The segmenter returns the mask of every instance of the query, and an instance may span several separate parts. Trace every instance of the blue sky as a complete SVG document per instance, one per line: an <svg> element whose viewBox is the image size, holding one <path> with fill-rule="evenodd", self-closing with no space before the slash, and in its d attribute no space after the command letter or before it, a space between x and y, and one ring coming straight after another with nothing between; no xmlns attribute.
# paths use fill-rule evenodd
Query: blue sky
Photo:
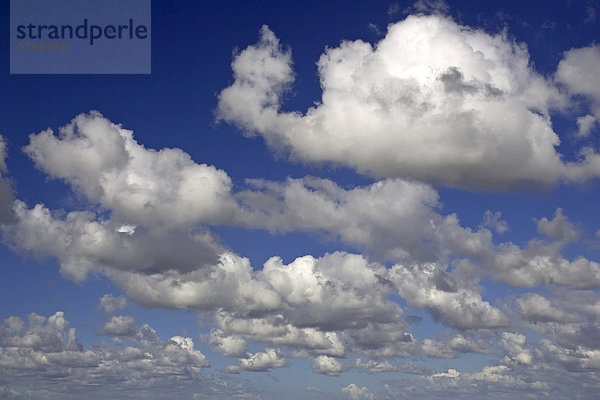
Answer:
<svg viewBox="0 0 600 400"><path fill-rule="evenodd" d="M281 399L551 398L593 399L600 388L600 216L597 211L600 170L599 2L595 1L416 1L171 2L154 0L152 4L152 73L148 75L10 75L8 47L1 49L0 94L0 398L45 399L86 398ZM9 33L9 3L0 10L0 27L6 39Z"/></svg>

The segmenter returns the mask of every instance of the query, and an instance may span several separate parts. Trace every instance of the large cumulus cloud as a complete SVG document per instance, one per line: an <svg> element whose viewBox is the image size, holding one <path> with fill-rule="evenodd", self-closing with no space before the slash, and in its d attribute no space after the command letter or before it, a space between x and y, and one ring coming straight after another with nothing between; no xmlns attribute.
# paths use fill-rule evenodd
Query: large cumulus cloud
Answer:
<svg viewBox="0 0 600 400"><path fill-rule="evenodd" d="M335 48L327 48L318 63L322 92L321 102L304 113L279 111L282 96L293 82L291 51L283 49L274 33L265 26L261 29L259 42L240 52L233 61L234 83L219 94L218 119L236 124L248 132L261 134L272 149L289 152L293 159L319 163L328 162L353 167L360 172L379 177L412 177L437 184L471 188L501 188L528 183L551 184L561 180L585 180L599 175L598 156L592 149L585 149L577 161L564 162L556 149L561 140L552 128L551 111L566 106L566 95L558 90L553 81L537 73L531 65L526 46L515 42L504 33L494 35L464 26L440 15L418 15L390 25L386 36L374 46L361 40L345 41ZM578 58L570 52L561 66L559 77L570 84L576 92L597 96L580 85L570 61ZM586 71L596 64L591 54L585 65Z"/></svg>

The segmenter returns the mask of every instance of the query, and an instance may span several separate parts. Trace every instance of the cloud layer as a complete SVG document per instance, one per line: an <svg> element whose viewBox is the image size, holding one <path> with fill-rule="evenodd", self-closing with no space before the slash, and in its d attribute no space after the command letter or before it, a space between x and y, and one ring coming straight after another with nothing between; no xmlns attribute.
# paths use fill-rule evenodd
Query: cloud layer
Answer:
<svg viewBox="0 0 600 400"><path fill-rule="evenodd" d="M469 226L445 207L434 184L473 189L504 189L516 185L582 181L598 176L600 162L591 144L598 126L600 95L591 82L600 63L598 46L573 49L563 55L554 75L545 77L535 71L526 48L503 33L494 35L458 24L447 17L417 15L391 25L382 41L374 45L358 40L327 49L318 62L323 98L305 113L280 111L282 98L293 82L292 57L269 28L262 27L259 42L234 55L234 82L219 94L218 117L264 137L271 149L288 152L295 161L344 165L376 178L366 185L350 187L313 175L279 181L249 179L235 186L225 170L195 161L180 148L151 149L138 142L131 131L94 111L79 115L55 133L50 129L31 135L23 151L46 176L67 183L74 195L67 211L16 199L8 168L6 144L0 139L0 225L4 242L21 253L57 260L63 276L78 283L100 275L123 293L102 295L97 304L98 323L82 343L62 310L47 316L9 317L0 324L0 398L81 398L89 385L100 388L98 398L238 398L264 398L242 381L264 371L278 377L287 368L300 368L321 378L381 373L386 383L380 389L340 380L335 392L318 393L319 397L356 399L417 398L515 398L525 393L538 398L592 398L600 387L600 263L576 252L598 242L563 207L531 219L533 236L514 243L509 238L514 225L505 221L501 210L487 210ZM301 232L324 242L331 251L321 254L306 254L284 261L273 248L270 259L258 266L214 233L222 226L241 231L263 230L277 236ZM165 335L122 310L137 307L192 310L198 315L201 333L194 337L186 333ZM572 116L576 149L565 157L557 152L560 141L551 121L555 110ZM482 363L468 372L438 365L459 366L465 359ZM414 8L444 10L443 2L423 1ZM317 396L315 387L306 387L307 397Z"/></svg>

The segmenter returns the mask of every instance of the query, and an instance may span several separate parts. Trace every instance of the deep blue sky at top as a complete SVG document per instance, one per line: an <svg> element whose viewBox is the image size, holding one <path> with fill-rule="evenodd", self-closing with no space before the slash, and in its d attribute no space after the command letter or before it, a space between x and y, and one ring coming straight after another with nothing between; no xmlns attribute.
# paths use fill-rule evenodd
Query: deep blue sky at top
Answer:
<svg viewBox="0 0 600 400"><path fill-rule="evenodd" d="M44 200L50 208L70 208L76 200L65 198L62 183L46 179L20 150L28 141L28 134L52 127L55 131L79 113L98 110L111 120L133 130L137 140L149 148L178 147L189 153L196 162L211 164L226 171L239 186L245 178L282 179L307 175L328 176L346 187L371 181L348 170L297 165L273 155L259 138L242 139L241 132L232 126L213 121L218 92L230 84L232 77L230 65L234 51L256 42L261 25L267 24L293 53L296 81L284 104L284 109L304 111L319 99L320 93L316 62L326 46L337 46L341 40L364 39L374 44L382 37L388 24L404 18L410 2L376 1L168 1L152 0L152 75L9 75L8 46L0 48L0 130L9 144L8 166L16 182L17 196L31 204ZM586 1L448 1L451 15L459 22L494 32L507 28L509 35L527 44L536 69L547 76L553 72L563 52L570 48L590 45L597 37L598 23L583 26L579 22L584 16ZM578 221L577 211L591 206L571 199L569 204L557 204L556 193L468 193L454 190L440 189L445 212L458 212L466 226L477 226L485 209L501 210L513 228L523 226L515 231L513 240L530 237L535 228L529 217L532 204L539 208L539 216L550 216L557 206L567 207L566 214ZM0 34L8 38L9 1L0 8ZM574 129L571 125L560 126L561 116L555 116L556 129ZM588 202L597 196L586 196L580 200ZM379 33L368 24L377 26Z"/></svg>

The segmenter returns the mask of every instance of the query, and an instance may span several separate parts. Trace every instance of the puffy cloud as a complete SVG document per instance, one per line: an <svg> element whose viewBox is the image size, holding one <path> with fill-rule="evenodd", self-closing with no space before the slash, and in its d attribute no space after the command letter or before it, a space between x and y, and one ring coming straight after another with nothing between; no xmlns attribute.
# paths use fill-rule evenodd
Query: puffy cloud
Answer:
<svg viewBox="0 0 600 400"><path fill-rule="evenodd" d="M500 234L506 232L509 228L507 222L501 219L501 212L497 212L493 213L487 209L484 215L483 222L483 226L487 227L495 231Z"/></svg>
<svg viewBox="0 0 600 400"><path fill-rule="evenodd" d="M131 298L143 304L167 307L190 307L216 310L215 319L218 329L212 332L209 340L215 344L218 350L228 355L240 354L245 340L266 343L272 346L287 346L305 354L341 356L346 354L347 348L337 331L343 331L347 340L351 340L360 348L375 348L410 339L405 332L407 326L402 320L401 307L386 298L394 289L386 280L387 271L382 265L370 263L362 256L343 253L332 253L318 259L310 256L301 257L286 266L279 257L268 260L261 270L254 272L246 259L230 254L223 257L210 273L203 270L182 274L176 272L148 275L111 271L107 275L125 289Z"/></svg>
<svg viewBox="0 0 600 400"><path fill-rule="evenodd" d="M297 350L296 356L305 356L310 353L317 354L325 354L333 356L344 356L348 350L337 333L332 331L324 331L318 328L310 327L299 327L285 320L289 318L287 315L277 314L259 318L222 312L217 312L216 317L216 322L221 331L219 334L220 338L215 340L223 341L227 339L234 340L242 335L252 341L265 343L275 346L285 346Z"/></svg>
<svg viewBox="0 0 600 400"><path fill-rule="evenodd" d="M365 369L372 373L399 372L418 375L427 374L431 374L432 370L429 368L422 365L417 365L410 362L407 362L394 365L388 361L382 361L368 360L363 362L361 358L357 358L353 366L360 369Z"/></svg>
<svg viewBox="0 0 600 400"><path fill-rule="evenodd" d="M47 352L78 351L81 349L81 345L77 342L75 335L75 329L67 327L69 324L61 310L47 318L34 313L29 314L27 328L24 321L17 317L11 317L5 320L0 326L0 346L14 348L26 348L35 351Z"/></svg>
<svg viewBox="0 0 600 400"><path fill-rule="evenodd" d="M229 194L232 183L226 173L206 164L196 164L183 150L166 148L159 151L145 148L134 140L133 132L114 124L97 112L77 116L67 125L60 128L57 137L51 129L30 136L30 144L23 149L32 159L37 167L52 177L66 181L91 201L111 210L111 218L124 224L143 225L189 226L195 222L220 221L227 216L231 203Z"/></svg>
<svg viewBox="0 0 600 400"><path fill-rule="evenodd" d="M559 209L553 220L539 220L539 230L556 242L546 245L533 241L524 250L510 243L495 245L490 231L483 226L475 231L461 227L457 215L441 216L438 192L426 184L392 179L346 190L329 180L308 177L284 182L248 181L250 189L232 194L228 175L212 167L197 164L179 149L150 150L134 141L132 133L94 113L77 117L56 136L47 131L32 136L26 150L43 170L70 183L77 192L85 195L93 205L109 212L71 212L61 216L39 204L30 209L18 200L14 206L17 223L3 230L8 241L39 256L51 255L59 259L62 273L77 281L83 280L90 271L99 271L110 277L142 304L172 307L275 309L281 306L283 297L270 287L279 283L269 281L280 274L267 265L264 274L255 274L247 261L226 250L206 227L206 223L222 223L281 232L302 230L340 239L344 242L361 248L380 260L401 260L408 264L447 263L450 258L464 257L491 272L495 278L516 286L528 286L551 282L580 287L594 287L599 282L596 263L583 258L570 262L560 256L558 244L576 240L578 232ZM179 177L188 169L191 175L209 177L199 200L204 206L182 211L196 184ZM498 214L484 214L484 224L500 232L507 228ZM179 215L169 223L161 223L172 210L163 204L176 204ZM90 169L82 164L81 154L91 157L96 169ZM150 206L143 212L139 210L138 195ZM468 279L467 292L476 293L473 277ZM166 180L179 189L162 190ZM222 295L233 290L237 295L230 297ZM178 178L166 179L171 170ZM59 153L66 163L60 163L55 153ZM107 158L112 164L102 164Z"/></svg>
<svg viewBox="0 0 600 400"><path fill-rule="evenodd" d="M600 89L597 84L593 84L597 81L597 71L600 66L600 46L596 45L587 47L571 49L565 53L557 68L556 77L557 81L565 84L571 93L587 96L592 99L596 107L600 107ZM596 118L599 118L600 109L596 108L594 111Z"/></svg>
<svg viewBox="0 0 600 400"><path fill-rule="evenodd" d="M508 284L514 287L532 287L545 284L555 284L568 286L580 289L600 288L600 264L584 257L578 257L572 260L567 259L560 253L566 244L578 239L581 233L558 208L553 219L543 218L538 221L538 231L550 239L550 243L534 238L522 248L511 242L495 244L491 232L481 228L476 231L461 227L456 216L450 215L445 218L445 223L438 226L439 236L445 248L450 250L453 255L461 258L454 263L466 272L461 274L469 276L474 267L473 263L479 266L494 279Z"/></svg>
<svg viewBox="0 0 600 400"><path fill-rule="evenodd" d="M259 42L240 52L233 61L234 83L219 94L218 119L236 124L248 132L261 134L273 150L289 152L294 159L318 163L323 161L351 167L362 173L380 177L411 177L443 185L473 188L500 188L532 182L551 184L561 179L583 180L599 176L598 154L588 149L582 152L582 160L564 163L556 150L560 140L552 128L550 110L564 105L564 99L555 85L532 69L525 45L518 44L503 34L491 35L483 31L459 25L450 19L439 15L418 15L390 25L386 37L374 46L361 40L342 42L337 48L327 48L318 63L322 92L321 102L304 113L279 111L281 99L293 80L290 52L283 50L273 32L263 25ZM565 71L569 60L578 58L574 54L562 64Z"/></svg>
<svg viewBox="0 0 600 400"><path fill-rule="evenodd" d="M194 270L204 265L216 263L218 256L223 250L217 239L208 231L195 231L189 228L165 227L158 227L151 229L137 229L135 233L130 235L119 232L120 225L112 219L104 220L94 212L70 212L63 218L53 215L51 211L40 203L29 209L23 202L18 200L13 204L17 223L5 227L4 232L6 237L15 247L27 250L38 256L52 255L61 261L61 273L78 282L84 280L90 271L103 269L132 270L144 271L148 273L172 270Z"/></svg>
<svg viewBox="0 0 600 400"><path fill-rule="evenodd" d="M478 292L471 287L462 285L454 276L445 272L437 265L429 264L409 268L402 265L394 265L390 272L390 278L397 287L400 295L412 304L428 309L433 317L448 326L460 329L485 328L496 328L508 325L508 319L501 311L491 306L488 302L483 300Z"/></svg>
<svg viewBox="0 0 600 400"><path fill-rule="evenodd" d="M473 340L468 335L462 334L444 334L438 337L424 339L421 346L423 354L429 357L438 358L454 358L458 357L462 354L469 353L477 353L484 354L491 353L492 351L489 343L479 338Z"/></svg>
<svg viewBox="0 0 600 400"><path fill-rule="evenodd" d="M590 103L584 106L589 107L589 113L578 117L577 122L578 130L577 135L580 137L587 137L594 129L600 120L600 90L597 83L598 80L596 71L600 68L600 46L596 45L592 46L572 49L566 52L559 64L555 75L555 79L566 87L570 94L582 96ZM593 150L589 148L585 148L581 150L581 155L592 154Z"/></svg>
<svg viewBox="0 0 600 400"><path fill-rule="evenodd" d="M290 179L282 183L253 180L248 182L253 189L240 192L236 195L247 212L244 217L249 227L264 227L270 230L282 232L293 230L301 230L320 233L326 237L338 237L344 242L359 246L378 258L395 260L408 258L430 260L437 259L439 251L435 246L435 224L443 224L443 218L434 210L440 206L438 193L428 185L420 183L400 180L383 180L367 186L345 190L331 180L307 177L301 179ZM433 245L423 241L434 241Z"/></svg>
<svg viewBox="0 0 600 400"><path fill-rule="evenodd" d="M528 293L517 299L518 312L525 318L533 322L566 322L573 319L573 317L559 309L553 307L548 299L536 293Z"/></svg>
<svg viewBox="0 0 600 400"><path fill-rule="evenodd" d="M537 221L537 228L538 232L543 234L553 241L563 243L569 243L577 241L580 237L580 233L563 213L561 208L556 209L554 219L550 220L545 217Z"/></svg>
<svg viewBox="0 0 600 400"><path fill-rule="evenodd" d="M205 356L200 351L195 349L195 345L192 339L188 337L176 336L172 336L164 347L162 357L158 362L169 366L188 365L194 368L209 367L209 362Z"/></svg>
<svg viewBox="0 0 600 400"><path fill-rule="evenodd" d="M366 399L371 400L376 397L365 387L358 387L356 384L352 383L345 387L341 390L343 394L347 395L350 399L355 400L359 400Z"/></svg>
<svg viewBox="0 0 600 400"><path fill-rule="evenodd" d="M583 137L587 137L593 129L595 125L599 122L598 118L588 114L584 116L577 118L578 136Z"/></svg>
<svg viewBox="0 0 600 400"><path fill-rule="evenodd" d="M277 258L270 259L255 277L261 282L265 282L278 296L281 302L276 309L266 310L262 314L242 312L243 309L217 312L216 317L220 338L242 336L249 340L268 344L272 346L286 346L294 350L296 356L323 355L334 357L346 356L351 347L355 350L391 353L411 343L413 337L406 332L407 326L402 319L402 311L396 303L390 301L386 298L393 288L386 280L386 269L380 265L368 263L366 259L360 256L342 253L333 253L318 259L308 256L299 258L286 266Z"/></svg>
<svg viewBox="0 0 600 400"><path fill-rule="evenodd" d="M110 320L105 323L103 329L103 333L109 336L114 337L132 337L136 334L138 325L134 318L130 316L113 316Z"/></svg>
<svg viewBox="0 0 600 400"><path fill-rule="evenodd" d="M312 367L312 372L332 376L338 376L339 374L347 369L341 362L334 358L323 355L317 357L313 360Z"/></svg>
<svg viewBox="0 0 600 400"><path fill-rule="evenodd" d="M434 374L430 377L435 378L459 378L461 374L460 372L454 369L450 368L446 372L442 372Z"/></svg>
<svg viewBox="0 0 600 400"><path fill-rule="evenodd" d="M133 271L108 270L104 273L126 291L132 299L143 305L172 308L193 308L215 310L222 308L229 310L252 311L274 310L281 306L281 300L278 294L265 281L257 279L248 260L231 253L222 253L216 265L198 266L193 270L188 272L170 271L159 271L155 273L143 274Z"/></svg>
<svg viewBox="0 0 600 400"><path fill-rule="evenodd" d="M553 343L547 339L542 339L540 343L540 348L536 349L535 354L541 361L552 366L571 372L578 371L596 371L600 370L600 349L590 349L583 346L576 346L572 348L567 348Z"/></svg>
<svg viewBox="0 0 600 400"><path fill-rule="evenodd" d="M600 287L600 264L583 257L579 257L570 262L557 252L562 245L560 242L548 245L541 244L534 239L523 249L511 243L503 243L494 251L483 249L472 255L481 261L489 270L494 278L500 281L505 282L514 287L532 287L544 284L558 284L580 289L591 289Z"/></svg>
<svg viewBox="0 0 600 400"><path fill-rule="evenodd" d="M226 336L222 330L218 329L211 330L209 342L212 344L216 345L216 350L223 355L229 357L244 357L247 353L247 345L245 340L240 336L234 335Z"/></svg>
<svg viewBox="0 0 600 400"><path fill-rule="evenodd" d="M227 183L204 187L207 197L224 199L222 203L208 199L206 212L195 209L169 223L161 222L170 211L157 205L145 211L129 211L126 205L135 199L135 181L119 177L143 174L142 197L158 204L166 199L182 206L186 193L158 190L165 181L157 168L135 164L143 158L172 169L190 168L228 182L227 174L212 167L201 167L178 149L152 151L133 141L132 133L94 113L78 117L57 137L48 133L34 134L27 150L42 170L71 184L76 193L84 196L93 211L53 212L41 204L29 208L21 201L14 202L16 222L3 228L6 239L35 255L57 257L64 275L81 282L91 270L110 278L135 303L154 307L203 309L213 313L215 326L205 338L220 355L238 358L238 363L223 370L231 374L246 370L266 370L287 365L286 357L312 358L315 373L340 374L350 367L338 359L360 354L370 361L354 363L354 367L376 372L393 371L416 374L432 373L415 365L392 362L397 357L454 358L466 353L490 354L495 346L475 330L485 330L492 338L502 337L496 348L500 360L512 371L543 359L518 338L491 331L527 323L562 349L573 350L578 340L583 355L597 348L594 300L563 327L554 327L547 315L555 310L567 315L575 303L553 299L548 305L536 297L524 295L516 300L517 312L499 309L483 297L479 282L485 276L516 286L559 285L581 289L599 287L599 265L582 257L570 262L560 254L565 244L579 238L580 233L559 208L553 218L538 219L538 231L550 240L533 239L523 248L509 242L496 244L492 230L500 234L507 226L500 213L485 212L482 225L473 230L462 226L456 214L442 215L438 192L426 184L398 179L388 179L361 187L344 189L331 180L308 177L277 182L249 180L245 190L233 193ZM193 373L209 363L187 338L160 339L152 328L128 316L111 316L100 331L122 348L102 347L102 353L52 355L63 364L80 362L110 368L96 359L101 356L106 360L127 361L122 371L128 376L160 373L183 377L183 364ZM303 256L285 264L280 257L272 257L260 268L253 268L249 260L225 248L207 228L218 223L282 233L296 231L315 233L363 249L370 257L338 251L321 257ZM402 317L403 312L394 296L399 294L409 305L427 309L440 324L459 331L416 340ZM49 324L64 333L30 335L30 343L58 348L65 342L66 323L57 315ZM126 298L103 295L98 307L110 314L127 305ZM97 172L84 170L73 146L97 155ZM21 337L27 326L13 318L2 328L6 338ZM57 167L52 151L60 151L70 167ZM471 91L470 85L456 86L449 74L446 84L453 90ZM102 165L101 154L115 153L112 167ZM252 355L247 349L258 342L267 348ZM19 358L13 353L6 360L17 366ZM370 260L393 261L391 268ZM34 360L27 361L34 368L43 368ZM225 216L216 209L222 206L228 210ZM111 192L119 181L123 190ZM173 185L189 185L176 178ZM507 315L523 316L510 322ZM128 155L120 162L120 152Z"/></svg>
<svg viewBox="0 0 600 400"><path fill-rule="evenodd" d="M118 309L124 309L127 305L127 300L124 296L120 296L116 297L111 294L104 294L100 299L98 304L98 308L103 310L107 313L111 314Z"/></svg>
<svg viewBox="0 0 600 400"><path fill-rule="evenodd" d="M293 321L300 326L318 326L332 329L357 328L370 322L389 323L399 320L402 310L394 303L385 299L391 288L385 279L386 270L383 266L370 263L362 256L337 252L318 259L308 256L299 258L289 265L285 266L280 258L272 258L266 262L260 274L294 310Z"/></svg>
<svg viewBox="0 0 600 400"><path fill-rule="evenodd" d="M239 360L239 364L242 369L249 371L266 371L275 368L279 368L287 366L287 360L278 349L268 348L263 352L259 352L251 355L247 358Z"/></svg>
<svg viewBox="0 0 600 400"><path fill-rule="evenodd" d="M201 370L209 365L208 360L195 346L191 338L175 336L163 341L153 334L154 330L145 324L136 324L137 334L121 330L118 334L129 335L127 345L115 345L103 342L94 344L88 350L78 342L74 328L69 328L69 323L63 312L57 312L47 318L36 314L31 314L26 322L17 317L10 317L0 324L0 374L15 386L13 390L27 390L26 398L79 398L92 384L97 390L97 398L140 398L164 398L167 394L186 397L203 385L208 388L205 398L233 397L234 392L201 375ZM117 329L117 325L128 326L133 319L129 316L111 320L112 328Z"/></svg>
<svg viewBox="0 0 600 400"><path fill-rule="evenodd" d="M529 350L525 348L526 342L526 338L523 334L518 334L507 332L503 332L500 342L501 346L507 353L503 361L505 364L516 363L527 365L532 364L532 356Z"/></svg>
<svg viewBox="0 0 600 400"><path fill-rule="evenodd" d="M514 386L520 387L524 382L518 378L507 374L507 367L502 365L498 366L488 366L483 368L482 371L472 374L470 374L469 379L476 381L482 381L486 383L491 383Z"/></svg>

